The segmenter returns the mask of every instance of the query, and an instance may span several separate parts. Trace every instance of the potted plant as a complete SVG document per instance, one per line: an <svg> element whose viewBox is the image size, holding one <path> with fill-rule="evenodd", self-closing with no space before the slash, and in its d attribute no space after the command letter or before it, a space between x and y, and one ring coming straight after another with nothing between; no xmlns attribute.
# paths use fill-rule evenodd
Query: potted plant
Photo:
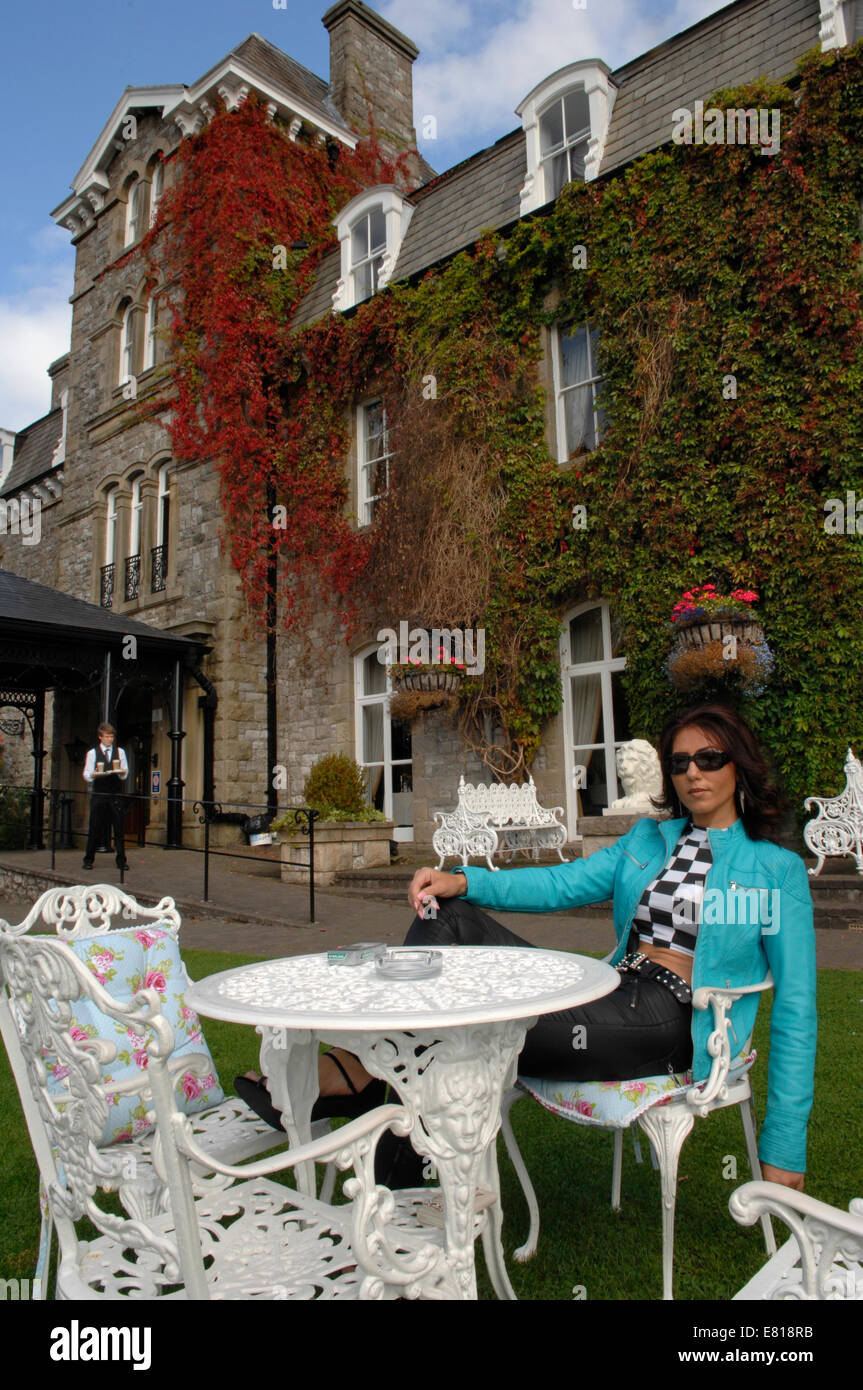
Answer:
<svg viewBox="0 0 863 1390"><path fill-rule="evenodd" d="M320 759L313 767L303 789L304 804L318 813L314 823L315 887L330 887L339 872L353 868L378 867L390 863L390 841L393 822L369 804L366 789L366 772L349 756L332 754ZM272 823L272 828L281 832L281 879L285 883L307 884L310 854L308 820L289 811Z"/></svg>
<svg viewBox="0 0 863 1390"><path fill-rule="evenodd" d="M742 694L755 695L762 693L774 667L774 657L767 643L762 625L751 609L759 597L753 590L736 589L727 594L717 590L715 584L706 584L685 592L672 610L670 627L677 641L663 664L670 683L678 690L692 694L700 689L702 695L710 696L711 688L721 694L730 683L736 685Z"/></svg>

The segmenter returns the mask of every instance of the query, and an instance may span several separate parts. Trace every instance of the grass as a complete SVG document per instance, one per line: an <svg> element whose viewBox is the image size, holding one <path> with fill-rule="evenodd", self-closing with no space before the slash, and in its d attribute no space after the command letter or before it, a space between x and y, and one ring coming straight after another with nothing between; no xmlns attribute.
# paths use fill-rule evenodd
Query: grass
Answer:
<svg viewBox="0 0 863 1390"><path fill-rule="evenodd" d="M528 1264L516 1263L511 1254L527 1234L527 1211L520 1187L500 1139L499 1154L504 1212L504 1245L511 1280L518 1298L530 1300L571 1300L578 1285L588 1300L654 1301L661 1298L661 1221L658 1173L651 1166L648 1141L641 1135L642 1164L636 1162L630 1133L624 1136L622 1209L610 1211L612 1133L565 1123L526 1098L512 1109L513 1126L539 1198L541 1225L538 1252ZM749 1177L739 1113L734 1107L697 1121L685 1144L680 1162L675 1247L675 1295L678 1300L730 1299L766 1260L759 1227L739 1228L726 1208L731 1191ZM809 1130L808 1194L846 1210L851 1197L863 1195L859 1160L863 1147L863 977L858 971L819 971L819 1042L814 1105ZM0 1230L0 1275L8 1279L32 1277L38 1249L37 1169L5 1053L0 1054L0 1111L4 1118L4 1221ZM247 1027L206 1019L206 1035L226 1091L231 1092L233 1076L256 1065L258 1037ZM762 1001L754 1041L760 1055L752 1074L758 1120L763 1118L766 1089L770 993ZM183 952L191 977L198 978L251 962L255 957L200 951ZM493 1297L478 1248L480 1297ZM777 1239L785 1239L784 1228L776 1224Z"/></svg>

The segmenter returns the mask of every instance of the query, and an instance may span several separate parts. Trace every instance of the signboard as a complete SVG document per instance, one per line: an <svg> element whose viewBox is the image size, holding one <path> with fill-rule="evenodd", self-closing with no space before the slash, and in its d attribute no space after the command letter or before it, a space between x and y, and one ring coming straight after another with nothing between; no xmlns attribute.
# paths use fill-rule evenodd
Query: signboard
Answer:
<svg viewBox="0 0 863 1390"><path fill-rule="evenodd" d="M151 773L151 796L159 796L161 788L161 770L153 770Z"/></svg>

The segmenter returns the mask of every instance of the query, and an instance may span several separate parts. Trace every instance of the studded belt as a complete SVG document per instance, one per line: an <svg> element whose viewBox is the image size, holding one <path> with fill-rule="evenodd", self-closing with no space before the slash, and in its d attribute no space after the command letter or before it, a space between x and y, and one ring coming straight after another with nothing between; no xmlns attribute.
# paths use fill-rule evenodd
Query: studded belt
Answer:
<svg viewBox="0 0 863 1390"><path fill-rule="evenodd" d="M654 961L642 953L630 952L620 960L615 968L622 974L633 974L648 979L654 980L670 991L680 1003L689 1004L692 1000L692 989L683 978Z"/></svg>

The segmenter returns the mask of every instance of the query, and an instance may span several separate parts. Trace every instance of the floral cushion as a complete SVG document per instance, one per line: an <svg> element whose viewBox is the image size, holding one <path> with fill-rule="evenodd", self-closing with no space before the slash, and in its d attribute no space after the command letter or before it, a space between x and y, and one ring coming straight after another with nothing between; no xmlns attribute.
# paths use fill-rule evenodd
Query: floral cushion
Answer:
<svg viewBox="0 0 863 1390"><path fill-rule="evenodd" d="M624 1129L630 1125L643 1113L654 1106L666 1104L675 1097L683 1094L692 1086L692 1072L665 1074L628 1081L598 1082L573 1082L523 1077L518 1077L518 1085L545 1107L564 1118L580 1123ZM737 1077L749 1069L758 1054L745 1048L732 1062L729 1077Z"/></svg>
<svg viewBox="0 0 863 1390"><path fill-rule="evenodd" d="M225 1097L196 1014L184 1004L184 991L187 981L178 945L178 927L166 921L153 926L133 927L91 937L82 937L66 943L117 1002L127 1003L140 989L151 988L159 993L164 1015L175 1033L174 1057L204 1053L209 1063L202 1071L179 1073L176 1082L177 1107L189 1115L220 1103ZM89 999L83 997L75 1003L69 1031L75 1040L100 1037L117 1045L116 1059L102 1066L102 1082L108 1089L109 1118L100 1142L108 1145L139 1138L154 1128L147 1117L148 1105L139 1094L113 1096L109 1087L145 1070L149 1061L145 1036L105 1014ZM42 1052L50 1075L48 1089L61 1111L68 1069L54 1056Z"/></svg>

